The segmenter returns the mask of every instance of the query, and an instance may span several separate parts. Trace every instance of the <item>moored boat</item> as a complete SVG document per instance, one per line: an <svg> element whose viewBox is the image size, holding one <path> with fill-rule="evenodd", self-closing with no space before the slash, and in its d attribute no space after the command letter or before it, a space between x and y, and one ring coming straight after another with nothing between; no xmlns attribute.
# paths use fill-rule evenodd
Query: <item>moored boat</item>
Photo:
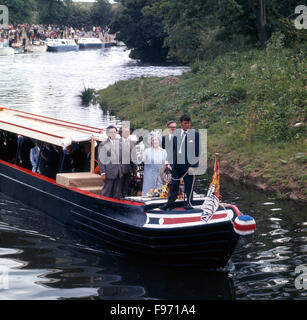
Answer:
<svg viewBox="0 0 307 320"><path fill-rule="evenodd" d="M0 56L5 56L14 55L15 53L14 49L10 47L9 48L8 42L7 40L1 39L0 40Z"/></svg>
<svg viewBox="0 0 307 320"><path fill-rule="evenodd" d="M13 55L15 54L15 50L10 47L0 47L0 56L8 56Z"/></svg>
<svg viewBox="0 0 307 320"><path fill-rule="evenodd" d="M27 52L32 53L38 54L43 53L47 51L47 45L42 41L34 41L33 44L27 46L26 49Z"/></svg>
<svg viewBox="0 0 307 320"><path fill-rule="evenodd" d="M80 50L93 49L99 49L103 48L104 45L102 41L98 38L80 38L79 40L78 38L78 42L79 48Z"/></svg>
<svg viewBox="0 0 307 320"><path fill-rule="evenodd" d="M78 51L79 47L73 39L48 39L50 40L46 41L47 49L48 52L59 52L74 51Z"/></svg>
<svg viewBox="0 0 307 320"><path fill-rule="evenodd" d="M58 173L55 180L3 159L0 148L0 191L50 215L68 226L72 226L81 233L93 237L118 249L162 261L168 264L198 264L212 268L222 267L226 265L233 252L240 237L240 232L245 231L249 233L254 230L254 222L239 219L242 215L236 206L220 203L214 203L218 207L210 213L204 205L208 200L208 196L194 194L193 210L183 210L183 200L176 201L174 210L168 211L162 211L158 208L167 200L161 198L132 196L121 199L110 198L101 196L102 180L100 175L93 173L91 164L91 172ZM6 108L0 107L0 129L2 133L15 135L17 150L17 155L21 136L41 141L64 149L76 143L91 142L92 148L92 164L94 160L95 141L102 141L106 138L103 130L96 128Z"/></svg>

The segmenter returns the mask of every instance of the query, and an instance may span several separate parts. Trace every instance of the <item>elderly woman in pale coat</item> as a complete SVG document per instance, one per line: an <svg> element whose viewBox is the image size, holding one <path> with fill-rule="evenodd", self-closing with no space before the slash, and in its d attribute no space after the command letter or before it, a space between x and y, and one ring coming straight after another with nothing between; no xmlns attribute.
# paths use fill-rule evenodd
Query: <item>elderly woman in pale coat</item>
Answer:
<svg viewBox="0 0 307 320"><path fill-rule="evenodd" d="M160 147L161 137L158 133L151 133L149 137L149 141L152 147L145 149L143 154L144 170L143 187L142 192L142 196L146 196L150 189L153 189L162 187L162 183L159 175L159 171L166 162L167 154L165 150Z"/></svg>

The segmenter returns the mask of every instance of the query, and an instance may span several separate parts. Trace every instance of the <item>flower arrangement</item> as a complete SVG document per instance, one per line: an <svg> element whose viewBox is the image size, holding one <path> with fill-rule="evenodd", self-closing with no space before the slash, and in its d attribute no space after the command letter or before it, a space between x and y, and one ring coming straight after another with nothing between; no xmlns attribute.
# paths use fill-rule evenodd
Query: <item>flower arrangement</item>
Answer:
<svg viewBox="0 0 307 320"><path fill-rule="evenodd" d="M163 187L162 188L150 189L150 190L147 194L148 197L152 197L167 198L168 196L169 191L169 187L167 185L163 185Z"/></svg>

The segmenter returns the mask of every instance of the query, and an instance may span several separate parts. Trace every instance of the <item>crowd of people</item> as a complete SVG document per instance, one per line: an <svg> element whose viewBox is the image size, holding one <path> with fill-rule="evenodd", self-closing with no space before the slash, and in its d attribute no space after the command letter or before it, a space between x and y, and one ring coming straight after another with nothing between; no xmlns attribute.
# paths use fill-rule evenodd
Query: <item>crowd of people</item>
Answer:
<svg viewBox="0 0 307 320"><path fill-rule="evenodd" d="M104 42L110 42L114 40L113 36L109 34L109 30L107 27L103 28L94 26L87 28L82 27L81 29L65 26L50 25L32 24L22 24L18 25L10 25L9 28L4 29L0 29L0 39L8 41L10 45L20 43L26 40L29 44L35 40L39 40L43 41L47 39L68 39L91 38L100 38Z"/></svg>
<svg viewBox="0 0 307 320"><path fill-rule="evenodd" d="M160 210L173 209L178 195L180 180L183 179L186 198L184 208L188 210L192 208L194 175L193 174L194 168L198 166L198 160L192 161L188 154L191 150L187 145L192 146L194 156L198 159L200 152L200 148L199 133L191 128L191 118L187 115L182 115L179 120L181 128L177 129L176 121L171 120L167 122L168 134L161 136L158 131L151 132L148 138L149 147L144 150L141 155L141 161L144 165L142 193L142 196L147 196L150 190L162 187L162 182L160 178L160 168L171 166L172 172L172 176L171 187L167 203ZM115 198L124 198L127 194L128 187L132 174L136 169L136 161L137 157L133 154L135 143L130 139L129 128L122 129L119 139L116 126L108 126L107 131L108 139L99 145L98 160L101 175L104 182L102 192L103 196ZM123 156L128 154L129 161L123 161ZM123 152L126 147L127 152Z"/></svg>
<svg viewBox="0 0 307 320"><path fill-rule="evenodd" d="M172 167L172 180L167 203L162 206L160 210L173 209L178 195L180 179L183 179L186 198L184 209L191 209L194 179L193 172L198 165L199 149L199 133L191 128L191 118L187 115L182 115L179 120L181 128L177 128L176 120L167 121L168 134L162 136L158 131L152 131L148 138L149 148L135 148L138 142L132 139L129 127L123 126L118 130L115 126L111 125L106 129L107 139L99 144L95 153L98 165L95 172L100 174L103 181L102 196L121 199L131 195L131 185L136 174L139 164L143 164L142 196L147 196L150 190L162 187L160 168ZM17 164L22 167L55 180L57 173L90 172L91 160L91 142L74 143L64 149L56 146L0 130L0 159ZM187 153L191 151L190 146L192 146L197 161L192 163Z"/></svg>

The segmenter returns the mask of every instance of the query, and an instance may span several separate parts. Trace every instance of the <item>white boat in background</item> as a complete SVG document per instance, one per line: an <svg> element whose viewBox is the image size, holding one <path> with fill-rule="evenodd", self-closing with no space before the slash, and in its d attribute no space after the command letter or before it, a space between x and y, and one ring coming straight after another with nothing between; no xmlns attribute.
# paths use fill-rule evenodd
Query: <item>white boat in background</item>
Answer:
<svg viewBox="0 0 307 320"><path fill-rule="evenodd" d="M80 50L91 49L100 49L104 47L104 43L98 38L80 38L78 41L79 48Z"/></svg>
<svg viewBox="0 0 307 320"><path fill-rule="evenodd" d="M15 54L15 50L13 48L9 47L8 42L7 40L1 39L0 40L0 56L6 56L13 55Z"/></svg>
<svg viewBox="0 0 307 320"><path fill-rule="evenodd" d="M76 43L74 39L50 39L45 42L47 46L47 51L52 52L57 52L74 51L78 51L79 47Z"/></svg>
<svg viewBox="0 0 307 320"><path fill-rule="evenodd" d="M9 47L0 47L0 56L6 56L13 55L15 54L15 50Z"/></svg>
<svg viewBox="0 0 307 320"><path fill-rule="evenodd" d="M33 44L27 46L26 48L27 52L32 53L43 53L47 51L47 46L44 42L40 41L34 41Z"/></svg>

